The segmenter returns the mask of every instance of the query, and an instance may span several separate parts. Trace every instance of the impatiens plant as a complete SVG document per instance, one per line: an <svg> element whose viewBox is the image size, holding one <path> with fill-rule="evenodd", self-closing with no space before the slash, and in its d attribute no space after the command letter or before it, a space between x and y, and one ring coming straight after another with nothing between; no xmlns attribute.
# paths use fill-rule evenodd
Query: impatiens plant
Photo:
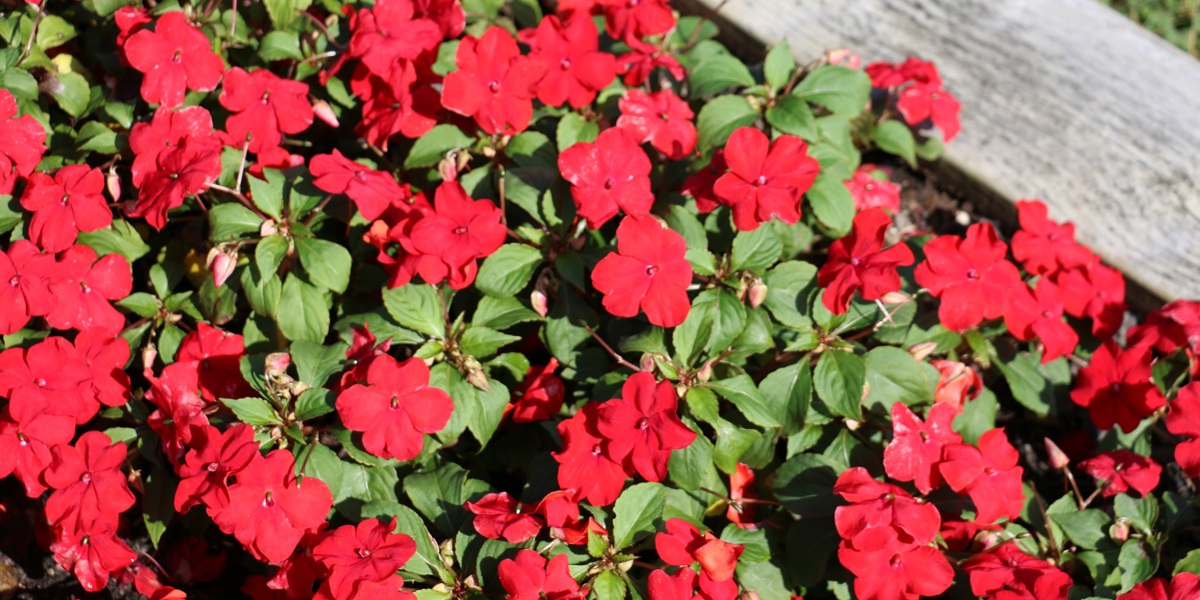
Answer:
<svg viewBox="0 0 1200 600"><path fill-rule="evenodd" d="M1200 463L1200 302L1178 300L1144 316L1128 313L1125 282L1039 200L1018 201L1015 229L980 219L943 227L907 190L958 131L960 105L932 62L916 58L866 64L848 49L796 61L785 42L761 56L731 54L710 17L682 16L664 0L394 0L141 3L136 0L5 1L0 23L0 534L0 564L23 572L22 585L56 598L88 593L165 598L789 600L793 598L1194 599L1200 586L1196 486Z"/></svg>

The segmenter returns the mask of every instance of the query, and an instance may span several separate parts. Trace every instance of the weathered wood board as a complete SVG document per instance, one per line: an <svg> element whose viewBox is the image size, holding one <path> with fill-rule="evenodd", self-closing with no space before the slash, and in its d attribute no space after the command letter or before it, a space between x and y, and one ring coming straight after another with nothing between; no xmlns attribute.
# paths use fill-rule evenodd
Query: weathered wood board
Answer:
<svg viewBox="0 0 1200 600"><path fill-rule="evenodd" d="M911 54L936 62L948 89L962 102L962 134L950 143L936 171L942 180L994 204L983 210L1014 224L1013 200L1035 197L1046 200L1055 219L1075 221L1080 239L1129 276L1133 304L1147 306L1146 292L1163 299L1200 298L1200 62L1093 0L729 0L716 18L730 47L752 60L761 60L763 49L785 38L802 63L832 48L854 48L865 60L899 61ZM681 9L689 14L706 14L720 0L686 0Z"/></svg>

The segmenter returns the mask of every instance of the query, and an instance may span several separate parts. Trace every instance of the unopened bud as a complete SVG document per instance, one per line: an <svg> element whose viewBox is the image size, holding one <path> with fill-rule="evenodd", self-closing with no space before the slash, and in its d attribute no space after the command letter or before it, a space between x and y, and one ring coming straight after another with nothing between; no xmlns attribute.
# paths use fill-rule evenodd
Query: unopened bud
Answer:
<svg viewBox="0 0 1200 600"><path fill-rule="evenodd" d="M530 300L533 310L543 317L545 317L548 313L548 300L546 294L539 289L534 289L530 296Z"/></svg>
<svg viewBox="0 0 1200 600"><path fill-rule="evenodd" d="M1130 522L1127 518L1119 517L1109 529L1109 537L1119 544L1122 544L1129 539L1130 531Z"/></svg>
<svg viewBox="0 0 1200 600"><path fill-rule="evenodd" d="M852 69L859 69L861 65L861 56L852 50L848 49L836 49L827 51L826 58L831 65L840 65Z"/></svg>
<svg viewBox="0 0 1200 600"><path fill-rule="evenodd" d="M979 533L975 539L976 549L980 551L989 549L998 545L1004 541L1001 531L985 531Z"/></svg>
<svg viewBox="0 0 1200 600"><path fill-rule="evenodd" d="M916 361L923 361L936 350L939 344L935 341L916 344L908 348L908 351Z"/></svg>
<svg viewBox="0 0 1200 600"><path fill-rule="evenodd" d="M861 427L861 422L851 419L846 419L844 423L847 429L851 431L855 431Z"/></svg>
<svg viewBox="0 0 1200 600"><path fill-rule="evenodd" d="M142 363L145 371L150 372L157 358L157 351L156 346L152 343L148 343L142 351Z"/></svg>
<svg viewBox="0 0 1200 600"><path fill-rule="evenodd" d="M1044 443L1048 457L1048 461L1052 468L1056 470L1066 469L1070 463L1069 457L1049 438L1044 438Z"/></svg>
<svg viewBox="0 0 1200 600"><path fill-rule="evenodd" d="M122 190L119 176L116 174L115 167L111 167L106 177L106 189L113 202L119 202Z"/></svg>
<svg viewBox="0 0 1200 600"><path fill-rule="evenodd" d="M274 220L268 220L263 222L259 229L260 237L265 238L278 233L278 228Z"/></svg>
<svg viewBox="0 0 1200 600"><path fill-rule="evenodd" d="M313 103L313 112L316 117L331 127L337 128L340 124L338 119L331 106L325 100L318 100Z"/></svg>
<svg viewBox="0 0 1200 600"><path fill-rule="evenodd" d="M908 302L911 300L911 296L897 291L886 293L880 300L881 303L888 306L900 305Z"/></svg>
<svg viewBox="0 0 1200 600"><path fill-rule="evenodd" d="M653 356L656 366L666 379L677 380L679 377L678 370L667 354L655 353Z"/></svg>
<svg viewBox="0 0 1200 600"><path fill-rule="evenodd" d="M762 305L766 298L769 290L768 286L760 279L755 279L751 285L748 294L750 306L756 308Z"/></svg>
<svg viewBox="0 0 1200 600"><path fill-rule="evenodd" d="M486 375L481 368L473 368L468 371L466 377L467 382L471 384L475 387L486 392L490 390L490 383L489 383Z"/></svg>
<svg viewBox="0 0 1200 600"><path fill-rule="evenodd" d="M740 600L760 600L759 595L755 591L751 590L746 590L740 595Z"/></svg>
<svg viewBox="0 0 1200 600"><path fill-rule="evenodd" d="M289 386L289 390L292 395L297 397L312 388L308 383L302 382L294 382Z"/></svg>
<svg viewBox="0 0 1200 600"><path fill-rule="evenodd" d="M456 557L454 546L454 538L451 537L442 542L439 546L439 557L443 567L447 569L452 569L455 567Z"/></svg>
<svg viewBox="0 0 1200 600"><path fill-rule="evenodd" d="M438 164L438 171L443 181L448 182L456 181L458 174L458 164L455 151L450 151Z"/></svg>
<svg viewBox="0 0 1200 600"><path fill-rule="evenodd" d="M284 375L290 364L290 355L285 352L278 352L267 355L265 362L265 373L268 378L278 378Z"/></svg>
<svg viewBox="0 0 1200 600"><path fill-rule="evenodd" d="M235 248L228 251L222 251L215 247L208 255L207 267L212 274L214 286L219 288L224 284L233 273L236 267L237 257L237 252Z"/></svg>
<svg viewBox="0 0 1200 600"><path fill-rule="evenodd" d="M703 383L710 381L713 375L713 366L712 361L706 361L696 373L696 379Z"/></svg>
<svg viewBox="0 0 1200 600"><path fill-rule="evenodd" d="M650 372L654 370L655 366L655 360L653 355L649 353L644 353L639 360L639 367L641 371Z"/></svg>

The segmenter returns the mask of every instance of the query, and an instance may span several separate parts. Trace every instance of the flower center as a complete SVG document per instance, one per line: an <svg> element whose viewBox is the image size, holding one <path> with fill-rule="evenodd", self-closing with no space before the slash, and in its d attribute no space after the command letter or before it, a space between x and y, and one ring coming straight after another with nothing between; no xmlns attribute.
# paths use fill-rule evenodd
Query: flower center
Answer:
<svg viewBox="0 0 1200 600"><path fill-rule="evenodd" d="M360 548L356 550L357 555L361 558L369 558L372 554L371 550L364 548Z"/></svg>
<svg viewBox="0 0 1200 600"><path fill-rule="evenodd" d="M979 274L976 270L972 268L973 269L969 269L966 275L968 279L974 280L979 278Z"/></svg>
<svg viewBox="0 0 1200 600"><path fill-rule="evenodd" d="M1043 318L1053 318L1053 314L1050 310L1046 310L1041 313Z"/></svg>
<svg viewBox="0 0 1200 600"><path fill-rule="evenodd" d="M984 469L984 473L989 476L993 476L997 473L996 469L991 467L987 467Z"/></svg>
<svg viewBox="0 0 1200 600"><path fill-rule="evenodd" d="M45 387L47 383L45 379L40 377L39 377L35 379L33 383L38 387Z"/></svg>
<svg viewBox="0 0 1200 600"><path fill-rule="evenodd" d="M873 189L873 184L869 183L865 185L864 188L867 191L872 191Z"/></svg>
<svg viewBox="0 0 1200 600"><path fill-rule="evenodd" d="M654 276L658 269L656 265L647 265L645 271L648 276Z"/></svg>
<svg viewBox="0 0 1200 600"><path fill-rule="evenodd" d="M500 83L496 81L492 81L488 83L488 89L493 93L498 93L500 89Z"/></svg>
<svg viewBox="0 0 1200 600"><path fill-rule="evenodd" d="M275 506L275 502L271 492L266 492L264 496L264 501L263 499L262 505L269 508Z"/></svg>
<svg viewBox="0 0 1200 600"><path fill-rule="evenodd" d="M60 201L61 206L67 206L69 199L69 194L64 194L64 195Z"/></svg>
<svg viewBox="0 0 1200 600"><path fill-rule="evenodd" d="M84 472L80 478L80 481L86 484L90 484L91 480L91 476L89 472Z"/></svg>
<svg viewBox="0 0 1200 600"><path fill-rule="evenodd" d="M15 287L19 286L20 281L20 277L17 275L15 275L10 278L9 283L11 286Z"/></svg>
<svg viewBox="0 0 1200 600"><path fill-rule="evenodd" d="M755 184L759 186L765 185L767 183L767 179L764 175L760 175L755 181Z"/></svg>
<svg viewBox="0 0 1200 600"><path fill-rule="evenodd" d="M607 177L604 183L604 189L608 190L612 189L616 183L615 179L612 177Z"/></svg>
<svg viewBox="0 0 1200 600"><path fill-rule="evenodd" d="M644 430L648 429L649 425L648 420L645 416L637 421L636 426L639 430Z"/></svg>
<svg viewBox="0 0 1200 600"><path fill-rule="evenodd" d="M602 452L601 447L599 444L595 444L592 450L592 454L595 456L599 456Z"/></svg>
<svg viewBox="0 0 1200 600"><path fill-rule="evenodd" d="M398 397L394 396L391 399L390 404L390 408L394 410L399 408L399 402Z"/></svg>
<svg viewBox="0 0 1200 600"><path fill-rule="evenodd" d="M219 463L214 461L209 463L206 467L206 470L211 473L218 471L219 467L220 467Z"/></svg>
<svg viewBox="0 0 1200 600"><path fill-rule="evenodd" d="M861 259L857 257L853 257L850 261L852 265L857 267L861 265Z"/></svg>
<svg viewBox="0 0 1200 600"><path fill-rule="evenodd" d="M568 59L564 58L561 62L560 64L562 69L565 70L569 69L571 65L571 61Z"/></svg>
<svg viewBox="0 0 1200 600"><path fill-rule="evenodd" d="M181 62L182 58L181 57L182 51L178 49L172 58L173 62L177 63Z"/></svg>
<svg viewBox="0 0 1200 600"><path fill-rule="evenodd" d="M1123 385L1121 382L1112 382L1109 387L1112 394L1118 394L1122 391Z"/></svg>
<svg viewBox="0 0 1200 600"><path fill-rule="evenodd" d="M467 228L464 226L459 226L453 229L453 233L456 235L463 235L467 232Z"/></svg>

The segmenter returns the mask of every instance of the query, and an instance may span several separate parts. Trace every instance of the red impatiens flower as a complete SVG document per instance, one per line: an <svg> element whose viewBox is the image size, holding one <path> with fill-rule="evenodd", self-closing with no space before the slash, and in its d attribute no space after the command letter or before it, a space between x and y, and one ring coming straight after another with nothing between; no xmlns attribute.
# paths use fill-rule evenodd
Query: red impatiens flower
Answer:
<svg viewBox="0 0 1200 600"><path fill-rule="evenodd" d="M9 406L14 414L33 415L44 410L58 416L70 417L76 424L84 424L94 416L98 408L93 396L83 393L92 373L73 345L62 337L52 336L27 348L16 347L0 352L0 396L9 398Z"/></svg>
<svg viewBox="0 0 1200 600"><path fill-rule="evenodd" d="M536 550L522 549L514 559L506 559L500 562L498 569L498 575L503 587L508 594L508 600L557 600L580 599L584 597L579 585L571 575L568 568L568 556L564 554L557 554L548 561Z"/></svg>
<svg viewBox="0 0 1200 600"><path fill-rule="evenodd" d="M690 309L687 289L692 279L692 267L685 257L686 243L681 235L665 227L651 216L626 216L617 229L617 251L607 255L598 262L591 276L592 285L604 295L603 305L612 315L620 317L635 317L640 308L652 324L662 327L676 327L685 320Z"/></svg>
<svg viewBox="0 0 1200 600"><path fill-rule="evenodd" d="M901 92L896 105L901 114L909 125L916 125L928 119L943 132L944 141L949 142L960 132L959 112L962 106L953 95L941 88L940 84L919 84L910 86Z"/></svg>
<svg viewBox="0 0 1200 600"><path fill-rule="evenodd" d="M678 569L674 575L668 574L665 570L657 569L650 574L647 584L648 592L651 600L691 600L694 596L696 572L689 568Z"/></svg>
<svg viewBox="0 0 1200 600"><path fill-rule="evenodd" d="M855 548L843 540L838 550L838 561L855 575L854 586L855 597L861 600L915 600L923 596L938 596L947 590L953 582L954 572L945 555L934 547L927 545L897 547L890 543L884 529L874 527L861 541L861 545Z"/></svg>
<svg viewBox="0 0 1200 600"><path fill-rule="evenodd" d="M413 0L414 6L414 18L422 18L432 20L438 25L442 37L446 39L457 38L462 32L465 26L465 12L459 0Z"/></svg>
<svg viewBox="0 0 1200 600"><path fill-rule="evenodd" d="M174 499L174 506L179 513L185 513L194 506L202 504L208 507L210 514L217 514L229 504L228 478L245 469L258 454L258 445L254 440L254 428L245 424L237 424L223 433L208 425L200 425L194 428L192 449L187 452L186 462L178 468L180 479Z"/></svg>
<svg viewBox="0 0 1200 600"><path fill-rule="evenodd" d="M386 78L397 63L403 61L411 61L429 50L436 49L442 38L442 32L434 21L414 15L416 8L413 0L380 0L370 8L359 9L355 19L349 49L350 55L359 58L373 73Z"/></svg>
<svg viewBox="0 0 1200 600"><path fill-rule="evenodd" d="M247 72L236 66L226 73L219 101L222 106L234 113L226 121L226 129L235 148L247 142L251 152L259 153L266 149L279 146L282 139L281 134L297 134L308 128L313 123L314 115L311 103L307 99L308 85L302 82L281 78L265 68Z"/></svg>
<svg viewBox="0 0 1200 600"><path fill-rule="evenodd" d="M1101 263L1099 257L1094 256L1085 267L1068 269L1059 272L1052 278L1059 285L1065 311L1074 317L1086 317L1092 319L1092 332L1095 337L1102 340L1113 336L1119 330L1126 309L1125 302L1125 281L1122 273Z"/></svg>
<svg viewBox="0 0 1200 600"><path fill-rule="evenodd" d="M621 114L617 122L618 127L629 129L639 141L648 143L672 160L679 160L693 153L697 141L697 131L692 121L694 114L686 102L669 89L649 94L635 87L627 91L618 103Z"/></svg>
<svg viewBox="0 0 1200 600"><path fill-rule="evenodd" d="M112 214L102 195L104 188L104 177L100 170L83 165L67 165L58 170L53 177L42 173L32 174L21 200L22 207L34 213L29 225L30 239L48 252L60 252L73 244L79 232L91 232L107 226L112 222Z"/></svg>
<svg viewBox="0 0 1200 600"><path fill-rule="evenodd" d="M1163 468L1151 459L1129 450L1118 450L1102 453L1079 464L1080 468L1101 483L1104 497L1110 497L1125 492L1132 488L1143 496L1150 494L1158 486Z"/></svg>
<svg viewBox="0 0 1200 600"><path fill-rule="evenodd" d="M914 257L907 245L900 243L884 249L885 233L892 223L892 217L882 208L874 208L858 213L853 220L853 228L850 234L834 241L830 246L828 259L818 273L818 285L826 288L822 296L823 304L834 314L845 313L855 292L860 291L864 300L877 300L889 293L897 291L902 287L897 267L912 265Z"/></svg>
<svg viewBox="0 0 1200 600"><path fill-rule="evenodd" d="M719 206L720 202L715 193L714 188L715 182L729 170L722 149L715 149L708 165L702 168L693 175L686 179L680 192L695 198L697 211L703 214L707 214Z"/></svg>
<svg viewBox="0 0 1200 600"><path fill-rule="evenodd" d="M314 178L313 185L326 192L332 194L344 194L348 196L365 219L373 221L379 218L396 199L402 200L413 196L408 188L397 183L394 177L387 172L369 169L364 165L346 158L336 148L332 154L315 155L310 162L309 168Z"/></svg>
<svg viewBox="0 0 1200 600"><path fill-rule="evenodd" d="M864 70L871 79L873 87L883 89L897 87L911 81L923 84L930 84L941 85L941 79L933 63L909 56L904 63L898 64L883 62L870 63Z"/></svg>
<svg viewBox="0 0 1200 600"><path fill-rule="evenodd" d="M889 181L875 178L872 174L878 170L873 165L863 165L857 169L851 179L845 181L845 185L850 192L854 200L855 210L860 212L875 207L883 208L894 213L900 211L900 189L898 185Z"/></svg>
<svg viewBox="0 0 1200 600"><path fill-rule="evenodd" d="M670 517L665 524L667 531L655 534L655 549L661 559L669 565L688 566L698 562L702 570L701 579L707 578L715 582L727 582L733 579L737 562L744 550L744 546L723 541L710 532L701 533L697 527L682 519Z"/></svg>
<svg viewBox="0 0 1200 600"><path fill-rule="evenodd" d="M543 516L549 529L550 536L571 545L587 544L589 534L593 533L603 536L607 536L607 531L592 516L581 520L579 502L574 499L572 491L562 490L548 493L537 506L534 512Z"/></svg>
<svg viewBox="0 0 1200 600"><path fill-rule="evenodd" d="M162 107L157 109L151 121L134 124L129 136L129 145L135 156L131 170L134 185L140 188L148 176L159 169L160 158L169 151L179 147L186 141L189 146L197 149L204 147L219 155L223 143L214 130L211 114L204 107L190 106L177 109Z"/></svg>
<svg viewBox="0 0 1200 600"><path fill-rule="evenodd" d="M490 26L481 38L467 37L461 41L456 54L457 69L446 76L443 83L442 105L451 111L474 118L477 124L488 134L509 134L523 132L528 126L533 114L532 99L538 95L538 85L547 71L545 63L521 55L515 38L500 26Z"/></svg>
<svg viewBox="0 0 1200 600"><path fill-rule="evenodd" d="M124 52L131 66L145 75L141 87L141 93L146 102L172 108L182 105L186 90L206 92L214 90L225 72L224 64L220 57L212 51L212 44L203 32L187 22L187 16L179 10L164 13L158 20L153 31L143 29L132 35L125 44Z"/></svg>
<svg viewBox="0 0 1200 600"><path fill-rule="evenodd" d="M982 380L977 371L972 367L960 362L941 359L932 359L929 363L939 371L939 380L937 385L934 399L935 403L945 403L961 409L966 402L977 397L984 388Z"/></svg>
<svg viewBox="0 0 1200 600"><path fill-rule="evenodd" d="M616 59L612 54L598 51L599 37L594 22L590 19L571 19L564 24L557 16L550 15L542 19L536 29L520 31L520 40L531 47L530 58L546 65L546 75L537 87L537 97L545 105L558 107L568 102L575 110L586 106L596 99L598 92L610 84L615 79L617 68Z"/></svg>
<svg viewBox="0 0 1200 600"><path fill-rule="evenodd" d="M56 299L54 307L45 318L54 329L89 330L98 335L116 337L124 327L125 319L109 302L127 297L132 290L132 275L129 263L121 254L115 253L99 258L89 246L75 245L63 252L59 258L54 280L49 289Z"/></svg>
<svg viewBox="0 0 1200 600"><path fill-rule="evenodd" d="M916 282L941 300L938 313L941 324L954 331L963 331L977 325L985 319L994 319L1002 316L1006 307L1006 300L1013 288L1022 284L1017 268L1005 259L1007 248L999 239L992 225L985 222L969 226L965 239L951 235L937 236L923 247L927 259L917 266L914 273Z"/></svg>
<svg viewBox="0 0 1200 600"><path fill-rule="evenodd" d="M620 211L628 215L647 215L655 201L650 180L651 162L628 130L617 128L610 128L601 133L593 143L579 142L563 151L558 157L558 166L564 178L572 184L571 191L579 215L586 219L590 228L599 228Z"/></svg>
<svg viewBox="0 0 1200 600"><path fill-rule="evenodd" d="M186 197L196 195L207 189L208 184L216 180L221 172L220 152L210 144L196 138L187 138L177 147L159 156L157 169L148 173L139 189L138 197L132 207L125 210L129 217L142 217L152 226L160 230L166 225L168 211L182 205Z"/></svg>
<svg viewBox="0 0 1200 600"><path fill-rule="evenodd" d="M1030 556L1021 551L1016 542L1006 542L988 551L970 558L961 564L970 579L972 593L976 596L1009 600L1065 600L1073 582L1071 577L1044 560Z"/></svg>
<svg viewBox="0 0 1200 600"><path fill-rule="evenodd" d="M798 137L784 134L772 141L758 128L742 127L732 133L724 150L725 158L730 170L714 183L714 192L720 202L732 207L734 223L740 231L752 231L764 222L777 218L789 224L796 223L800 217L800 207L802 196L812 185L819 171L817 160L807 154L807 143Z"/></svg>
<svg viewBox="0 0 1200 600"><path fill-rule="evenodd" d="M0 139L6 140L0 149L0 157L6 159L7 168L0 168L0 182L15 172L19 176L28 177L40 161L46 149L46 130L30 115L17 116L18 107L15 98L9 90L0 88ZM11 193L12 187L0 189L0 193Z"/></svg>
<svg viewBox="0 0 1200 600"><path fill-rule="evenodd" d="M506 492L489 493L476 502L466 502L464 506L474 514L473 526L478 533L489 539L502 539L514 544L519 544L537 535L542 527L542 522L538 517L528 512L533 507L521 503Z"/></svg>
<svg viewBox="0 0 1200 600"><path fill-rule="evenodd" d="M1075 242L1075 229L1072 223L1059 224L1048 217L1048 210L1045 204L1039 200L1018 200L1017 205L1021 229L1014 234L1012 240L1013 255L1029 273L1037 275L1052 274L1064 269L1083 267L1092 261L1093 252Z"/></svg>
<svg viewBox="0 0 1200 600"><path fill-rule="evenodd" d="M1010 333L1019 340L1030 340L1036 338L1042 342L1044 349L1041 363L1045 364L1062 356L1073 353L1079 341L1078 335L1072 327L1063 320L1063 305L1058 286L1048 278L1043 278L1038 281L1035 289L1031 290L1026 286L1013 287L1004 316L1006 325Z"/></svg>
<svg viewBox="0 0 1200 600"><path fill-rule="evenodd" d="M641 86L648 80L656 68L664 68L676 81L683 81L687 78L684 68L673 55L657 45L644 42L634 38L627 38L623 41L630 47L631 51L621 55L617 58L618 66L618 72L623 74L622 79L626 86L633 88Z"/></svg>
<svg viewBox="0 0 1200 600"><path fill-rule="evenodd" d="M560 367L557 359L551 358L545 366L533 366L526 372L524 380L514 391L514 401L512 411L512 421L519 423L528 423L549 419L560 410L565 399L565 387L562 379L552 373Z"/></svg>
<svg viewBox="0 0 1200 600"><path fill-rule="evenodd" d="M126 41L133 35L143 29L154 20L148 9L144 7L127 5L120 8L113 14L114 22L119 31L116 40L121 63L126 66L130 65L125 54Z"/></svg>
<svg viewBox="0 0 1200 600"><path fill-rule="evenodd" d="M489 199L472 200L458 181L446 181L437 188L433 210L425 213L413 226L410 234L412 245L417 252L439 259L440 265L431 261L423 261L420 272L427 283L436 283L448 277L452 289L463 289L473 283L478 269L477 261L494 253L503 243L506 234L502 211Z"/></svg>
<svg viewBox="0 0 1200 600"><path fill-rule="evenodd" d="M697 435L679 420L677 409L678 397L670 381L656 382L654 375L648 372L638 372L628 378L622 387L622 398L610 400L601 405L598 412L598 431L609 441L606 450L610 458L622 464L628 474L637 473L649 481L661 481L665 478L671 451L686 448Z"/></svg>
<svg viewBox="0 0 1200 600"><path fill-rule="evenodd" d="M903 402L895 402L892 407L891 414L893 429L893 439L884 452L884 466L888 477L900 481L913 481L917 489L926 495L941 484L941 478L938 468L942 458L943 446L962 442L962 437L951 429L952 421L961 411L953 404L937 403L929 410L927 420L923 422Z"/></svg>
<svg viewBox="0 0 1200 600"><path fill-rule="evenodd" d="M101 404L111 407L123 406L128 400L130 391L130 379L124 368L129 359L130 351L128 343L124 338L104 336L87 329L76 336L75 345L79 355L91 371L90 381L84 384L86 388L90 382L91 395Z"/></svg>
<svg viewBox="0 0 1200 600"><path fill-rule="evenodd" d="M364 583L382 583L392 577L416 552L416 544L410 536L402 533L394 533L397 519L393 519L388 525L376 519L366 519L356 525L344 525L333 531L313 549L313 557L330 570L328 582L333 597L339 600L348 600L352 598L372 598L377 596L365 594Z"/></svg>
<svg viewBox="0 0 1200 600"><path fill-rule="evenodd" d="M756 528L755 518L756 512L752 503L743 501L748 500L756 500L758 496L755 490L755 473L748 465L738 462L734 472L730 476L730 498L731 502L726 511L726 518L741 528L752 530Z"/></svg>
<svg viewBox="0 0 1200 600"><path fill-rule="evenodd" d="M12 403L0 412L0 480L14 473L24 486L28 497L39 498L48 487L42 482L42 475L52 462L51 447L69 444L75 433L75 421L74 417L50 414L45 407L29 403Z"/></svg>
<svg viewBox="0 0 1200 600"><path fill-rule="evenodd" d="M98 592L106 587L111 574L131 566L137 560L137 556L126 543L116 536L116 525L98 522L81 530L55 528L55 537L50 546L56 561L64 570L74 573L83 588L89 592Z"/></svg>
<svg viewBox="0 0 1200 600"><path fill-rule="evenodd" d="M605 440L598 431L598 410L600 403L585 403L574 416L559 423L557 429L563 443L563 451L552 455L560 464L557 477L560 488L571 492L575 501L584 500L595 506L606 506L615 502L624 486L626 474L620 463L610 459L604 451Z"/></svg>
<svg viewBox="0 0 1200 600"><path fill-rule="evenodd" d="M209 426L209 422L204 411L208 405L197 393L193 381L178 381L171 376L171 372L164 371L162 377L147 376L151 383L151 388L146 393L146 397L158 408L147 417L147 424L160 436L163 452L173 464L178 465L183 461L187 449L193 446L193 435L198 429Z"/></svg>
<svg viewBox="0 0 1200 600"><path fill-rule="evenodd" d="M351 91L363 101L363 118L354 129L357 134L386 151L389 139L398 134L410 138L417 138L431 130L437 123L437 114L441 109L441 97L434 85L441 80L429 70L430 65L400 61L387 78L371 74L363 64L356 68L351 80Z"/></svg>
<svg viewBox="0 0 1200 600"><path fill-rule="evenodd" d="M368 370L367 384L360 383L346 389L336 400L336 408L347 428L364 433L363 444L366 450L377 456L402 460L409 460L419 455L424 443L424 435L438 432L446 425L454 408L453 402L445 391L429 386L430 372L422 359L414 357L400 363L390 356L384 355L373 360Z"/></svg>
<svg viewBox="0 0 1200 600"><path fill-rule="evenodd" d="M1161 578L1153 578L1145 581L1132 588L1129 592L1118 596L1118 600L1188 600L1200 597L1200 576L1187 572L1179 572L1169 583Z"/></svg>
<svg viewBox="0 0 1200 600"><path fill-rule="evenodd" d="M1115 424L1126 432L1131 432L1140 424L1141 420L1166 404L1166 399L1153 380L1150 351L1149 347L1139 346L1122 351L1113 341L1109 340L1099 347L1093 354L1088 366L1080 370L1070 396L1075 404L1088 409L1093 423L1099 429L1112 429Z"/></svg>
<svg viewBox="0 0 1200 600"><path fill-rule="evenodd" d="M837 507L834 514L835 525L841 538L852 548L868 549L873 545L865 543L866 536L874 536L877 529L886 529L888 545L898 548L925 545L933 541L937 534L941 521L938 511L932 504L917 501L900 487L877 481L862 467L854 467L841 474L832 490L851 504Z"/></svg>
<svg viewBox="0 0 1200 600"><path fill-rule="evenodd" d="M164 375L173 381L197 391L208 402L213 402L220 398L239 398L251 396L255 393L241 373L240 362L245 354L243 336L231 333L201 322L194 331L185 336L179 347L175 362L164 369Z"/></svg>
<svg viewBox="0 0 1200 600"><path fill-rule="evenodd" d="M278 564L289 557L306 532L322 526L333 503L333 497L327 485L317 477L305 476L302 481L295 474L295 463L291 454L284 450L274 450L265 458L256 455L247 467L238 474L237 482L229 488L229 504L212 518L224 532L234 535L257 560Z"/></svg>
<svg viewBox="0 0 1200 600"><path fill-rule="evenodd" d="M964 443L946 445L943 449L943 457L939 470L945 481L957 492L969 495L977 510L975 521L983 523L991 523L1002 517L1014 519L1019 515L1024 503L1022 480L1023 469L1018 464L1019 454L1009 442L1003 429L997 428L984 433L978 440L978 448Z"/></svg>
<svg viewBox="0 0 1200 600"><path fill-rule="evenodd" d="M104 432L90 431L81 436L74 446L61 445L52 448L53 462L44 474L44 482L55 489L47 501L45 514L50 523L67 531L81 531L106 524L116 529L121 513L133 506L135 499L128 487L126 478L120 469L126 459L126 445L122 442L114 443Z"/></svg>
<svg viewBox="0 0 1200 600"><path fill-rule="evenodd" d="M637 39L667 33L675 26L675 18L666 0L597 0L596 4L604 11L607 33L615 39Z"/></svg>
<svg viewBox="0 0 1200 600"><path fill-rule="evenodd" d="M56 302L50 291L50 281L57 278L54 255L42 253L34 244L26 240L17 240L11 244L6 252L0 250L0 305L5 307L0 313L0 335L10 335L22 329L33 316L44 315L52 309Z"/></svg>
<svg viewBox="0 0 1200 600"><path fill-rule="evenodd" d="M1165 424L1169 433L1190 438L1176 445L1174 452L1175 459L1190 477L1200 477L1200 383L1192 382L1180 389L1175 399L1171 401L1169 410L1165 419Z"/></svg>

